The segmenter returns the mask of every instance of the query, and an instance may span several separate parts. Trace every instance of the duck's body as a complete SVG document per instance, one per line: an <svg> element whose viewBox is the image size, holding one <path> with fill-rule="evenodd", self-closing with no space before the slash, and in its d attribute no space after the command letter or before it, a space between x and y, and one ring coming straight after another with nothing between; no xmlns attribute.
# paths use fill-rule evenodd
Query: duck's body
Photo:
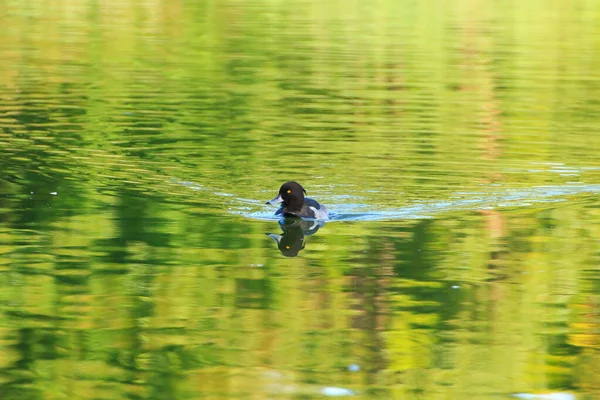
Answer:
<svg viewBox="0 0 600 400"><path fill-rule="evenodd" d="M327 219L329 215L328 210L314 199L303 197L306 192L302 186L299 183L292 181L283 184L280 189L278 195L266 204L273 204L282 203L281 207L276 211L275 215L282 215L288 217L294 217L320 219Z"/></svg>
<svg viewBox="0 0 600 400"><path fill-rule="evenodd" d="M285 216L292 216L304 218L327 219L328 217L328 210L322 205L315 200L310 198L304 198L302 206L299 210L292 208L284 203L280 207L276 212L275 215L283 214Z"/></svg>

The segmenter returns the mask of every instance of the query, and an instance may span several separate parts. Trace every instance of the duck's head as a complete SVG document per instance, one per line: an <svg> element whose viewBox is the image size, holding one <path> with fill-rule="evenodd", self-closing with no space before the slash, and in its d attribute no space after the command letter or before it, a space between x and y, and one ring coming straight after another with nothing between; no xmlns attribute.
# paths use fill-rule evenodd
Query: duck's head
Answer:
<svg viewBox="0 0 600 400"><path fill-rule="evenodd" d="M294 181L290 181L285 183L280 187L279 194L273 199L267 202L266 204L277 204L283 202L286 207L292 209L301 209L304 202L304 196L306 193L305 189L298 183Z"/></svg>

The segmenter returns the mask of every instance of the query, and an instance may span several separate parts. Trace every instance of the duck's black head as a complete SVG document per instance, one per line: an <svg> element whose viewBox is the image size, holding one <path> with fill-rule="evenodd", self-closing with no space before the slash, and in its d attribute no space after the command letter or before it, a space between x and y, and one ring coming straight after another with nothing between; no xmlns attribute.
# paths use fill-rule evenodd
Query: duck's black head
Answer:
<svg viewBox="0 0 600 400"><path fill-rule="evenodd" d="M275 204L283 202L287 212L288 211L297 211L303 208L304 200L304 196L306 192L304 188L298 183L294 181L290 181L283 184L280 188L278 196L271 200L266 203L269 204Z"/></svg>

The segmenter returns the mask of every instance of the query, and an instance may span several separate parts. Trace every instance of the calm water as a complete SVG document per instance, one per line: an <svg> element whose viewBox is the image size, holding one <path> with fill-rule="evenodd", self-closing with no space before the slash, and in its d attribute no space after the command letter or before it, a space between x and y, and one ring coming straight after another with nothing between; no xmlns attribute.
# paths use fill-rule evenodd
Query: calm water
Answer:
<svg viewBox="0 0 600 400"><path fill-rule="evenodd" d="M443 1L172 1L6 0L0 4L0 258L0 399L299 399L341 397L364 399L600 399L600 3L596 0L546 1L471 0ZM264 202L275 195L281 182L295 179L333 212L333 221L278 221Z"/></svg>

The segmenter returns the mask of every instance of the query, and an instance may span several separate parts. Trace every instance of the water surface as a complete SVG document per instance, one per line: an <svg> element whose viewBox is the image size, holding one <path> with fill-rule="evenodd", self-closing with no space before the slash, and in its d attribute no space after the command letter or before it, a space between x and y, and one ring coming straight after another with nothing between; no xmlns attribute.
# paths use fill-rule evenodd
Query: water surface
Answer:
<svg viewBox="0 0 600 400"><path fill-rule="evenodd" d="M27 2L9 0L0 5L0 204L0 399L285 399L335 397L397 399L499 398L600 399L600 285L600 133L600 7L596 1L383 1L323 2L316 1L96 2L85 0ZM333 212L332 221L285 225L264 202L274 196L282 182L293 179Z"/></svg>

